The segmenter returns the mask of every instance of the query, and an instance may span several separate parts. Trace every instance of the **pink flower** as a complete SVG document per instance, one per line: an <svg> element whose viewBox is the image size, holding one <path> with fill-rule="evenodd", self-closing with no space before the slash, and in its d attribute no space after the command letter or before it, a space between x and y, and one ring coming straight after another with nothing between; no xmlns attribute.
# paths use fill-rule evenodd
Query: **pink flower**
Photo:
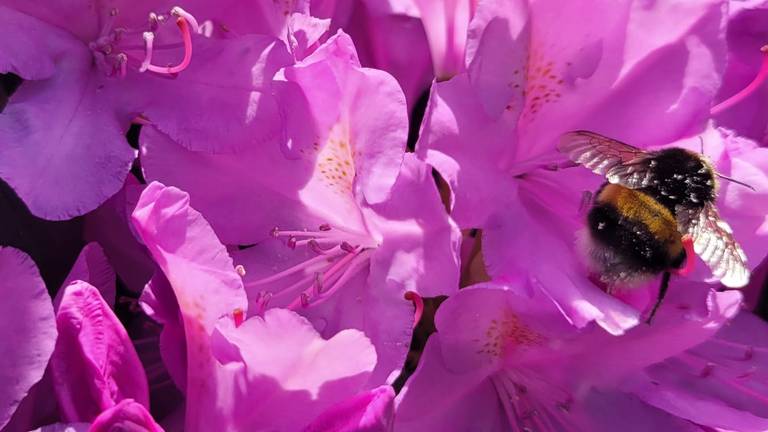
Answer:
<svg viewBox="0 0 768 432"><path fill-rule="evenodd" d="M229 256L203 217L189 206L188 194L153 182L143 192L133 216L134 225L164 274L155 279L143 297L144 307L163 324L172 337L161 336L161 347L182 347L175 359L177 363L167 365L183 381L186 398L185 430L251 430L268 427L280 430L295 430L306 425L325 410L362 390L376 365L377 353L363 332L351 329L343 330L326 339L322 338L307 320L288 310L271 308L260 315L248 315L248 304L242 282Z"/></svg>
<svg viewBox="0 0 768 432"><path fill-rule="evenodd" d="M531 5L528 15L504 15L511 9L492 2L479 5L475 17L488 17L485 26L472 31L474 50L468 50L468 72L434 85L417 149L418 154L439 171L455 192L452 215L462 228L483 228L483 254L490 276L515 281L522 276L532 289L545 291L579 328L593 319L611 333L619 334L636 324L644 304L629 305L605 294L586 278L587 273L576 254L575 233L585 225L579 213L584 194L596 190L602 179L581 168L557 171L562 158L554 148L561 133L576 129L595 130L642 148L667 144L692 146L705 128L711 101L720 83L719 64L723 64L722 1L691 4L642 5L617 2L598 6L570 2L566 8L541 1ZM718 204L725 219L730 219L738 240L747 244L763 235L761 208L754 212L746 200L759 203L761 194L733 184L724 186ZM730 163L741 145L719 133L705 132L705 154L712 157L718 170L734 178L747 177L758 185L765 181L762 153L758 150L742 163ZM650 36L639 28L650 21L668 23ZM767 251L758 246L749 252L750 265L758 264ZM591 12L585 17L581 11L587 7ZM658 284L648 287L654 293Z"/></svg>
<svg viewBox="0 0 768 432"><path fill-rule="evenodd" d="M635 329L620 337L612 336L593 326L579 332L565 320L552 302L540 293L531 298L519 290L494 284L467 287L444 302L436 314L437 333L429 339L419 366L398 398L396 424L397 431L424 430L520 430L554 431L559 430L597 431L634 430L686 430L686 422L670 414L640 402L634 394L623 389L621 385L646 367L705 341L730 317L738 311L741 296L735 292L715 293L704 287L688 286L697 293L698 303L685 305L689 311L683 316L670 308L662 309L654 325ZM673 292L671 302L680 301L685 297Z"/></svg>
<svg viewBox="0 0 768 432"><path fill-rule="evenodd" d="M283 126L270 86L271 77L278 69L293 61L284 43L268 35L248 34L233 38L207 38L212 22L200 20L177 6L169 10L157 2L126 5L91 5L86 2L62 5L49 2L15 2L0 9L0 24L15 36L0 44L0 73L11 72L25 79L0 116L0 143L4 156L0 162L0 176L11 185L35 215L50 219L65 219L91 211L120 189L136 153L126 142L124 136L131 121L150 122L189 149L218 152L233 151L232 141L241 145L272 140L281 135ZM219 140L222 133L228 134L234 141ZM210 10L209 6L197 8L204 14Z"/></svg>
<svg viewBox="0 0 768 432"><path fill-rule="evenodd" d="M5 299L0 304L0 316L4 317L0 330L4 348L0 357L0 430L6 426L22 400L30 390L42 377L54 348L57 335L54 312L49 296L34 264L27 255L13 248L0 248L0 285Z"/></svg>
<svg viewBox="0 0 768 432"><path fill-rule="evenodd" d="M411 333L413 308L402 296L409 290L429 297L457 290L459 230L446 215L427 165L404 153L407 126L404 97L391 76L379 71L360 67L350 39L340 32L302 61L280 72L281 99L286 102L290 138L287 149L268 144L230 155L203 155L185 151L162 134L148 128L143 135L143 165L148 179L175 184L190 191L192 202L205 216L225 243L255 245L234 254L237 262L244 267L250 309L256 314L270 307L288 307L309 318L325 338L349 327L365 331L376 347L380 358L371 385L383 384L390 373L402 366Z"/></svg>

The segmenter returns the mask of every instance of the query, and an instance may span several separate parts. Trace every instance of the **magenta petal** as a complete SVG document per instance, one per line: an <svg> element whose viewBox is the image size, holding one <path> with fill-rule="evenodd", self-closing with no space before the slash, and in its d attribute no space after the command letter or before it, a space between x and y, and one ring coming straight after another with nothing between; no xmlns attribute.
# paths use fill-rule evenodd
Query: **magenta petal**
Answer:
<svg viewBox="0 0 768 432"><path fill-rule="evenodd" d="M0 248L0 287L5 298L0 304L0 315L3 319L0 329L0 338L3 347L0 351L0 430L6 425L21 401L33 385L42 378L56 342L57 333L52 303L44 284L33 262L26 254L11 248Z"/></svg>
<svg viewBox="0 0 768 432"><path fill-rule="evenodd" d="M51 362L55 391L63 418L69 421L90 421L97 417L102 411L112 407L121 400L129 398L149 407L147 379L131 340L120 322L94 287L82 281L77 281L66 287L57 314L59 336Z"/></svg>
<svg viewBox="0 0 768 432"><path fill-rule="evenodd" d="M642 399L652 405L695 423L722 430L735 430L747 432L764 431L768 426L768 391L763 378L766 363L765 354L768 344L766 322L744 311L712 338L697 346L649 368L635 376L624 385L625 390L635 392Z"/></svg>
<svg viewBox="0 0 768 432"><path fill-rule="evenodd" d="M195 209L199 210L216 230L222 241L229 244L248 244L267 238L278 221L292 227L303 226L302 213L296 204L298 190L305 181L311 167L307 164L300 164L287 160L278 146L267 146L243 151L236 154L209 155L204 153L188 151L174 142L166 135L148 126L142 132L142 165L148 180L156 180L171 185L175 185L189 192ZM270 212L263 212L263 205L270 202Z"/></svg>
<svg viewBox="0 0 768 432"><path fill-rule="evenodd" d="M189 206L189 194L153 181L144 191L133 214L134 225L174 290L183 314L200 314L198 319L209 332L218 319L238 308L246 309L247 305L240 276L235 271L231 259L204 218ZM183 296L178 287L184 287Z"/></svg>
<svg viewBox="0 0 768 432"><path fill-rule="evenodd" d="M115 114L110 107L113 96L109 87L92 69L92 53L78 41L70 40L56 52L56 75L44 80L24 82L11 99L0 118L0 176L11 185L35 215L48 219L66 219L83 214L95 208L121 188L135 155L123 136L130 119L127 113Z"/></svg>
<svg viewBox="0 0 768 432"><path fill-rule="evenodd" d="M391 386L385 385L355 396L332 407L321 414L306 428L304 432L351 432L355 431L366 432L384 432L392 430L394 417L394 401L395 393Z"/></svg>
<svg viewBox="0 0 768 432"><path fill-rule="evenodd" d="M467 75L463 74L445 82L435 83L432 88L417 147L417 152L421 158L438 170L451 187L454 194L452 215L461 228L477 228L482 226L497 205L504 201L507 194L498 191L508 191L514 187L512 179L498 167L504 162L506 149L514 145L514 130L507 122L490 118L476 96Z"/></svg>
<svg viewBox="0 0 768 432"><path fill-rule="evenodd" d="M340 167L345 170L354 169L355 189L359 188L368 202L377 203L383 201L396 178L401 162L408 130L407 108L404 95L398 84L389 74L373 69L361 68L354 45L349 36L340 31L303 61L294 66L286 68L284 72L285 79L300 86L306 98L321 139L329 139L326 148L331 147L336 140L343 141L343 145L351 145L354 151L350 165ZM335 156L331 153L320 157Z"/></svg>
<svg viewBox="0 0 768 432"><path fill-rule="evenodd" d="M426 431L461 431L476 430L500 432L509 430L502 407L498 402L498 396L491 381L487 370L478 369L464 373L456 373L447 368L444 362L440 340L436 337L430 337L423 352L418 368L410 378L402 392L398 395L395 422L397 431L409 432Z"/></svg>
<svg viewBox="0 0 768 432"><path fill-rule="evenodd" d="M212 338L213 353L221 364L221 372L234 375L231 379L241 382L246 392L237 403L223 407L233 410L228 419L234 425L232 430L259 430L273 428L279 430L298 430L326 409L358 393L366 382L376 363L376 353L373 346L361 331L351 329L343 330L324 341L308 320L291 311L282 309L270 309L262 316L251 317L238 327L228 318L221 320ZM230 397L232 383L219 381L219 391L222 398Z"/></svg>
<svg viewBox="0 0 768 432"><path fill-rule="evenodd" d="M187 397L185 427L187 431L207 431L223 427L236 420L228 415L229 405L223 406L216 391L217 382L226 371L221 371L211 353L210 336L219 317L230 316L237 310L247 312L247 301L240 276L236 273L231 259L211 228L200 214L189 206L189 194L153 181L142 193L132 217L137 231L173 289L180 311L186 343L187 376L185 380Z"/></svg>
<svg viewBox="0 0 768 432"><path fill-rule="evenodd" d="M98 289L102 297L110 307L114 307L116 294L115 277L115 273L108 261L103 250L98 243L93 242L87 244L82 250L66 279L62 286L65 287L71 283L78 280L87 282L91 285ZM63 288L59 293L63 293Z"/></svg>
<svg viewBox="0 0 768 432"><path fill-rule="evenodd" d="M155 78L145 94L151 98L144 113L154 125L177 143L190 150L215 153L230 152L238 149L260 147L268 144L272 145L281 135L283 126L275 100L270 94L270 81L276 71L292 61L284 45L274 38L266 36L250 35L234 39L220 40L201 38L195 39L194 52L190 66L174 80L170 81L164 78Z"/></svg>
<svg viewBox="0 0 768 432"><path fill-rule="evenodd" d="M380 231L383 241L372 258L372 271L380 272L382 278L403 294L407 291L414 291L423 296L451 295L457 291L459 284L459 249L461 233L451 218L447 215L434 182L431 168L411 154L405 154L402 168L388 200L371 208L377 213L368 215L368 223L371 228Z"/></svg>
<svg viewBox="0 0 768 432"><path fill-rule="evenodd" d="M0 7L0 25L10 37L5 37L0 40L0 73L13 73L27 80L37 80L50 78L55 72L56 68L52 54L56 51L56 47L60 45L59 39L67 40L72 38L61 30L53 28L27 15L5 7Z"/></svg>
<svg viewBox="0 0 768 432"><path fill-rule="evenodd" d="M124 399L119 403L101 413L93 422L88 432L111 432L125 430L125 431L148 432L164 432L163 428L156 423L145 406L131 399Z"/></svg>

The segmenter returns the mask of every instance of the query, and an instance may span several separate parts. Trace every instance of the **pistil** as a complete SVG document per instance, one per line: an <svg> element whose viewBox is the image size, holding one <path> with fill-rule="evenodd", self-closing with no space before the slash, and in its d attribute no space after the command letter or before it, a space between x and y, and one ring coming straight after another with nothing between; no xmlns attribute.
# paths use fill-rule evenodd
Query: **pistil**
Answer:
<svg viewBox="0 0 768 432"><path fill-rule="evenodd" d="M761 47L762 60L761 67L754 79L743 89L734 95L711 108L710 113L713 116L720 114L748 97L758 89L768 77L768 45Z"/></svg>

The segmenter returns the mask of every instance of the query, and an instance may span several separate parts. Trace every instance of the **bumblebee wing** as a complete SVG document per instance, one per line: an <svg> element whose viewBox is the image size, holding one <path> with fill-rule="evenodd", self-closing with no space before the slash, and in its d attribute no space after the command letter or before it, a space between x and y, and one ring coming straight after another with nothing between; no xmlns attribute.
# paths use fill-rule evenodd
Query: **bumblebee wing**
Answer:
<svg viewBox="0 0 768 432"><path fill-rule="evenodd" d="M558 145L558 150L567 155L573 162L583 165L597 174L605 176L610 183L620 184L631 189L638 189L649 185L653 179L653 154L613 139L588 131L573 131L563 135Z"/></svg>
<svg viewBox="0 0 768 432"><path fill-rule="evenodd" d="M721 220L716 208L711 204L707 204L703 209L699 210L680 209L677 213L681 232L690 234L693 239L695 252L705 261L712 271L714 276L718 278L725 286L732 288L740 288L746 285L749 280L750 272L746 265L747 258L741 248L733 237L731 228L725 221Z"/></svg>

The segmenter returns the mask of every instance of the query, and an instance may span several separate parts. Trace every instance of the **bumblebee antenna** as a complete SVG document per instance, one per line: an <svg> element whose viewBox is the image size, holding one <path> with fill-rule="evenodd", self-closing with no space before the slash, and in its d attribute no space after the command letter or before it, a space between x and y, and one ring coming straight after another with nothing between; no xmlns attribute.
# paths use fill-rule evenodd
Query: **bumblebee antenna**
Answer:
<svg viewBox="0 0 768 432"><path fill-rule="evenodd" d="M716 172L716 176L725 180L741 185L750 189L756 192L756 189L750 185L732 178Z"/></svg>
<svg viewBox="0 0 768 432"><path fill-rule="evenodd" d="M657 298L656 302L647 319L646 324L650 325L652 320L661 304L667 292L671 275L671 273L666 270L663 274L662 279Z"/></svg>

